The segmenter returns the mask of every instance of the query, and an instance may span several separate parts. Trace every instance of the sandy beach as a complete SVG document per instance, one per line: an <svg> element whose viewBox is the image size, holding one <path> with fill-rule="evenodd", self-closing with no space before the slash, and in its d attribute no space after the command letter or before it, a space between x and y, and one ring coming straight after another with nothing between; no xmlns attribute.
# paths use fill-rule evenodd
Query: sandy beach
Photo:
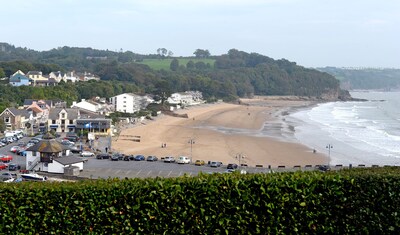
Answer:
<svg viewBox="0 0 400 235"><path fill-rule="evenodd" d="M114 150L127 154L155 155L159 157L172 156L192 156L193 161L200 159L207 161L220 161L224 164L233 163L239 163L238 156L244 156L240 161L250 166L260 165L276 167L283 165L290 167L297 165L306 165L327 164L329 160L326 155L315 153L307 147L297 143L287 142L272 137L262 137L253 134L260 132L266 122L275 120L291 108L302 107L312 104L311 101L278 97L259 97L252 99L241 99L242 105L224 103L204 104L177 111L181 114L188 114L188 118L175 117L162 115L153 120L147 120L142 123L123 128L119 136L114 138L112 145ZM238 132L229 133L229 130L241 130ZM160 147L164 142L167 147ZM135 142L138 138L141 142ZM247 130L252 134L248 135Z"/></svg>

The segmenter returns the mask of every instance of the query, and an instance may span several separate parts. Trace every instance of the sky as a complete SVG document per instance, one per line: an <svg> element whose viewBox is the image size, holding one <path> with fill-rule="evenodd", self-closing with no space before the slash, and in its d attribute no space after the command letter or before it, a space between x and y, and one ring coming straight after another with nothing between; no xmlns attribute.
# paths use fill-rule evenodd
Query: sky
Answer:
<svg viewBox="0 0 400 235"><path fill-rule="evenodd" d="M143 54L156 54L157 48L165 48L173 52L175 56L192 56L195 49L208 49L212 55L226 54L232 48L251 53L255 52L276 59L284 58L306 67L379 67L400 68L400 0L394 0L10 0L0 0L0 42L6 42L18 47L25 47L40 51L66 46L75 47L87 47L117 51L123 50Z"/></svg>

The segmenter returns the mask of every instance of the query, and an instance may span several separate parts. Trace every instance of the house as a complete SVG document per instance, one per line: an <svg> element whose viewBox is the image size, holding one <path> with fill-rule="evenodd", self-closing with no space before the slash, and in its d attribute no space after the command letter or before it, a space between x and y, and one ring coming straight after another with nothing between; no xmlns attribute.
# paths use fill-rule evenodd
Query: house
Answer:
<svg viewBox="0 0 400 235"><path fill-rule="evenodd" d="M109 104L105 102L102 102L100 98L95 98L97 99L90 99L88 100L82 99L81 102L73 102L71 108L77 108L90 111L92 112L96 112L96 113L108 115L112 110L112 105Z"/></svg>
<svg viewBox="0 0 400 235"><path fill-rule="evenodd" d="M25 129L26 125L26 123L30 122L33 120L33 116L32 112L24 109L8 108L6 108L0 115L0 119L3 120L7 130Z"/></svg>
<svg viewBox="0 0 400 235"><path fill-rule="evenodd" d="M42 72L40 71L30 71L26 74L29 79L30 79L32 87L33 86L43 86L48 83L49 78L43 76Z"/></svg>
<svg viewBox="0 0 400 235"><path fill-rule="evenodd" d="M61 100L47 100L29 99L25 99L24 102L23 107L26 108L36 102L40 108L44 109L57 108L63 108L67 107L67 103L65 101Z"/></svg>
<svg viewBox="0 0 400 235"><path fill-rule="evenodd" d="M30 79L26 76L25 75L22 71L19 70L13 74L10 78L9 80L9 84L13 86L24 86L22 85L29 86L30 84Z"/></svg>
<svg viewBox="0 0 400 235"><path fill-rule="evenodd" d="M125 93L110 98L110 102L112 105L115 111L119 112L130 113L134 113L138 111L147 107L150 103L154 102L154 100L150 97L146 95L144 96L137 95L132 93Z"/></svg>
<svg viewBox="0 0 400 235"><path fill-rule="evenodd" d="M171 95L167 100L168 103L173 104L187 106L194 105L198 104L203 103L202 97L202 93L198 91L188 91L184 92L180 92L171 94Z"/></svg>
<svg viewBox="0 0 400 235"><path fill-rule="evenodd" d="M85 110L74 108L54 108L50 110L49 116L47 122L47 130L52 130L56 132L75 132L75 133L83 131L85 129L96 134L103 135L108 135L111 130L111 119L105 119L104 115L100 115L96 113Z"/></svg>
<svg viewBox="0 0 400 235"><path fill-rule="evenodd" d="M53 173L59 173L63 174L65 169L72 166L77 167L81 170L83 170L83 164L84 160L74 156L70 156L70 150L68 146L63 145L53 138L55 137L48 133L43 136L43 139L36 144L26 149L26 169L29 170L46 172Z"/></svg>
<svg viewBox="0 0 400 235"><path fill-rule="evenodd" d="M83 72L85 73L79 75L79 80L82 81L89 81L91 80L100 81L100 77L90 73L86 72Z"/></svg>
<svg viewBox="0 0 400 235"><path fill-rule="evenodd" d="M49 78L50 78L54 79L58 84L61 81L67 82L66 75L65 73L62 73L59 71L56 72L52 72L49 74Z"/></svg>
<svg viewBox="0 0 400 235"><path fill-rule="evenodd" d="M62 108L53 108L51 109L50 109L47 121L47 130L52 130L56 132L75 132L76 122L76 121L79 117L80 116L79 109Z"/></svg>
<svg viewBox="0 0 400 235"><path fill-rule="evenodd" d="M70 82L74 83L78 81L79 81L79 76L76 75L75 71L72 71L65 74L65 76L66 82L70 81Z"/></svg>

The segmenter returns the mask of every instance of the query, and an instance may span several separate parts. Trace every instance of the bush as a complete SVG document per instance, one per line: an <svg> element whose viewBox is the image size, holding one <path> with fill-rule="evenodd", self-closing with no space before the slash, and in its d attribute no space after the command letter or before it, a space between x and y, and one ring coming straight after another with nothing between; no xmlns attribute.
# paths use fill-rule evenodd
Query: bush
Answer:
<svg viewBox="0 0 400 235"><path fill-rule="evenodd" d="M398 234L400 230L400 172L398 168L383 168L379 169L364 169L325 173L317 172L307 172L264 174L217 174L192 177L169 178L88 180L74 183L51 183L25 182L18 184L3 184L0 187L2 219L0 229L1 234L30 234L34 233L53 234L172 234L319 234L333 233L338 234Z"/></svg>

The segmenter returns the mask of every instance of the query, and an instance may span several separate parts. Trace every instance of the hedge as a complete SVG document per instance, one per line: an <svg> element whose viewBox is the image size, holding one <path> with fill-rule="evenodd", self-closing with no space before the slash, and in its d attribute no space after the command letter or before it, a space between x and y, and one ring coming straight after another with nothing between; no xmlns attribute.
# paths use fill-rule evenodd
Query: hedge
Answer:
<svg viewBox="0 0 400 235"><path fill-rule="evenodd" d="M201 175L194 177L134 179L115 179L74 182L29 182L0 184L1 234L322 234L400 234L400 169L396 167L386 168L357 169L326 173L318 172L307 172L260 174L225 174Z"/></svg>

